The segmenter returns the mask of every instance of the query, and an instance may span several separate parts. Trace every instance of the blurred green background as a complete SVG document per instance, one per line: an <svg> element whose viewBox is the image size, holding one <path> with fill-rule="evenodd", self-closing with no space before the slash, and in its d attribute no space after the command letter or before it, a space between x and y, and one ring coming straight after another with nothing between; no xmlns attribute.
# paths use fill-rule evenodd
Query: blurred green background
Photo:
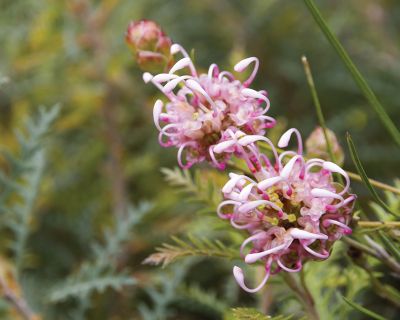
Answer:
<svg viewBox="0 0 400 320"><path fill-rule="evenodd" d="M329 128L335 132L346 151L344 137L347 130L351 133L370 177L389 182L399 173L400 154L338 58L315 24L302 1L276 0L205 0L201 1L155 0L74 0L68 1L0 0L0 75L9 77L9 83L0 88L0 144L11 150L18 150L13 128L22 126L23 120L40 106L61 103L62 109L50 139L50 157L36 210L33 232L29 245L33 255L31 266L26 271L27 280L34 274L36 283L45 286L73 271L89 254L90 242L99 237L113 214L126 205L146 200L155 204L154 208L141 222L134 232L134 240L126 246L118 264L128 266L140 283L117 294L111 290L94 297L93 307L86 313L90 319L140 319L138 306L152 305L151 297L145 289L155 285L160 274L181 284L178 274L186 279L185 285L214 291L220 296L228 292L223 298L226 304L253 303L255 298L239 294L231 278L231 266L221 261L195 261L186 267L187 275L177 267L161 271L158 267L141 266L141 261L172 234L190 231L207 234L207 220L194 216L194 206L187 203L164 180L160 168L176 166L175 150L161 148L157 142L157 133L152 122L152 103L159 94L154 88L143 83L141 70L136 66L124 41L124 33L130 20L154 19L173 40L188 49L194 48L197 67L206 69L213 61L225 69L231 69L236 62L247 56L260 57L261 67L253 87L268 90L271 102L271 114L285 125L298 127L305 137L315 128L317 121L300 59L304 53L310 62ZM327 20L375 91L396 125L400 125L399 91L400 83L400 2L395 0L356 0L342 1L316 1ZM188 303L183 295L166 308L176 312L170 319L194 319L220 319L218 311ZM363 206L369 200L364 188L356 185ZM347 153L345 167L354 171ZM70 310L71 304L65 303L57 310Z"/></svg>

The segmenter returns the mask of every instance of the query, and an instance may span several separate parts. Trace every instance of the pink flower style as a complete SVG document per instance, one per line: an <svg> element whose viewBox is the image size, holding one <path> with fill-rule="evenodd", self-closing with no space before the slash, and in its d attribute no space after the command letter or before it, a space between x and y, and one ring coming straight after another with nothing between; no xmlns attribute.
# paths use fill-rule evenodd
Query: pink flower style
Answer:
<svg viewBox="0 0 400 320"><path fill-rule="evenodd" d="M349 227L355 196L349 193L350 180L346 172L336 164L318 158L306 160L302 155L303 150L301 137L298 129L291 129L283 134L278 144L280 148L286 148L293 133L297 136L298 151L285 151L279 155L269 139L258 135L249 135L233 138L220 143L215 147L220 153L229 152L234 144L242 151L241 157L246 160L252 173L251 176L233 173L229 173L230 179L222 189L225 199L216 210L221 218L230 220L231 225L238 229L245 229L251 234L241 245L241 252L247 265L259 261L265 264L265 277L256 288L250 289L245 285L243 270L235 265L233 273L239 285L248 292L256 292L264 286L270 275L281 271L292 272L300 271L304 261L309 259L322 260L329 258L329 251L333 243L344 235L350 234L353 230ZM272 164L266 156L260 152L256 144L260 142L269 143L276 163ZM342 175L345 181L344 186L334 182L333 174ZM251 251L245 254L245 248L252 243Z"/></svg>
<svg viewBox="0 0 400 320"><path fill-rule="evenodd" d="M240 73L250 66L255 65L248 79L242 82L236 79L233 74L227 71L220 71L216 63L210 66L207 74L198 74L193 62L183 47L174 43L171 47L171 54L176 55L180 53L183 57L172 66L168 73L162 73L154 76L148 72L144 73L143 78L146 83L151 82L165 95L168 101L165 105L161 99L155 102L153 114L155 125L159 131L159 141L162 146L167 147L174 146L178 148L177 156L180 167L189 169L193 164L206 160L214 166L222 170L233 153L239 156L237 148L233 147L222 152L216 146L225 141L231 141L235 136L248 134L264 135L265 129L275 126L275 119L265 115L270 106L266 91L257 91L249 88L258 71L259 61L256 57L246 58L235 65L234 70ZM177 75L176 72L185 70L189 70L189 74Z"/></svg>

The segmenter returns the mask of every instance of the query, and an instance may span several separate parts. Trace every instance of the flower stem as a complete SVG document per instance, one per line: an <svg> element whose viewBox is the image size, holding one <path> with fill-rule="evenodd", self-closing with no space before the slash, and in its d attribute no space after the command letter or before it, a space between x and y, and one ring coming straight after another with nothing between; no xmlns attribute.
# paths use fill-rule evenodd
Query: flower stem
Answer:
<svg viewBox="0 0 400 320"><path fill-rule="evenodd" d="M5 280L1 275L0 277L0 286L4 299L14 306L15 308L24 320L32 320L37 319L36 315L34 313L30 308L27 302L22 298L18 296L17 295L7 284Z"/></svg>
<svg viewBox="0 0 400 320"><path fill-rule="evenodd" d="M296 294L304 306L305 309L308 314L308 319L313 320L319 320L320 318L316 309L314 300L309 290L306 285L304 277L304 274L301 270L300 279L300 286L294 276L290 273L283 273L283 278L287 284Z"/></svg>
<svg viewBox="0 0 400 320"><path fill-rule="evenodd" d="M335 163L338 163L334 153L328 136L326 124L319 98L317 93L310 66L306 57L307 56L302 56L302 61L307 80L311 93L319 122L322 129L326 144L328 154L331 160ZM343 185L343 178L340 174L336 174L338 181Z"/></svg>
<svg viewBox="0 0 400 320"><path fill-rule="evenodd" d="M310 66L306 57L307 56L302 56L302 61L307 80L311 93L314 104L319 122L321 126L326 143L328 153L332 161L336 163L335 155L334 155L330 141L328 137L327 129L325 119L322 110L319 98L317 93Z"/></svg>
<svg viewBox="0 0 400 320"><path fill-rule="evenodd" d="M400 221L358 221L357 223L359 227L370 228L380 227L395 228L400 228Z"/></svg>

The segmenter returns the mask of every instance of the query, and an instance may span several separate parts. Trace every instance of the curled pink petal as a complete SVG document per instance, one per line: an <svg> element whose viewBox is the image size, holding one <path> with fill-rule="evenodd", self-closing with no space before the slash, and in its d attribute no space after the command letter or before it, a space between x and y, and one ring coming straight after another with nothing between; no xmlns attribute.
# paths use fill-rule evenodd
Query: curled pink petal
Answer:
<svg viewBox="0 0 400 320"><path fill-rule="evenodd" d="M285 270L286 272L293 273L298 272L302 269L302 265L300 261L299 262L298 264L297 262L297 267L296 269L292 269L287 267L282 263L280 259L277 259L277 263L281 269Z"/></svg>
<svg viewBox="0 0 400 320"><path fill-rule="evenodd" d="M303 230L296 228L292 228L290 231L291 236L295 239L318 239L327 240L328 238L329 237L323 234L317 234L313 233Z"/></svg>
<svg viewBox="0 0 400 320"><path fill-rule="evenodd" d="M264 257L277 252L284 248L288 246L289 245L285 243L283 244L282 244L273 248L260 252L257 253L247 254L245 258L245 262L249 264L253 263Z"/></svg>
<svg viewBox="0 0 400 320"><path fill-rule="evenodd" d="M293 133L295 133L297 137L298 146L298 150L297 152L298 154L302 154L303 150L303 148L301 136L300 132L296 129L295 128L291 128L283 134L278 143L278 145L280 148L284 148L288 146L290 139Z"/></svg>
<svg viewBox="0 0 400 320"><path fill-rule="evenodd" d="M244 280L244 275L242 269L236 266L234 266L233 270L233 274L237 282L242 289L250 293L254 293L258 291L263 287L264 287L269 277L270 273L270 271L266 269L266 273L263 279L259 285L256 288L252 289L249 288L245 285Z"/></svg>

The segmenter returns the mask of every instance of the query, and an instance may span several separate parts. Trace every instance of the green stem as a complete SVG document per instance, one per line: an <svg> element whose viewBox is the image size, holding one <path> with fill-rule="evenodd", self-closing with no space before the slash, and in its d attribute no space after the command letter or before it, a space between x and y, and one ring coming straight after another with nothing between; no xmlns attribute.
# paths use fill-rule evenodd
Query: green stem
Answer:
<svg viewBox="0 0 400 320"><path fill-rule="evenodd" d="M306 57L307 56L303 56L302 61L306 76L307 80L311 93L314 104L319 122L323 132L324 137L326 142L327 148L328 153L332 161L336 163L335 155L334 155L330 141L328 137L327 129L325 119L322 110L319 98L317 93L310 66Z"/></svg>
<svg viewBox="0 0 400 320"><path fill-rule="evenodd" d="M314 104L319 122L322 129L323 133L326 143L328 153L331 160L335 163L337 163L337 160L333 152L332 146L330 141L328 135L326 124L319 98L317 93L310 66L306 57L303 55L302 60L307 80L311 93ZM340 174L336 174L336 177L342 185L344 183L343 178Z"/></svg>
<svg viewBox="0 0 400 320"><path fill-rule="evenodd" d="M332 32L322 16L318 8L315 4L314 0L304 0L305 3L316 22L327 39L333 47L351 74L354 80L376 113L386 129L390 134L396 143L400 146L400 133L399 131L390 118L370 87L345 50L337 38Z"/></svg>
<svg viewBox="0 0 400 320"><path fill-rule="evenodd" d="M366 228L387 227L388 228L400 228L400 221L358 221L357 224L358 226Z"/></svg>
<svg viewBox="0 0 400 320"><path fill-rule="evenodd" d="M283 278L289 287L295 292L298 297L299 301L301 301L304 307L308 314L308 319L313 320L321 320L316 309L314 300L305 283L304 277L305 276L301 275L301 288L293 275L289 273L283 273Z"/></svg>

